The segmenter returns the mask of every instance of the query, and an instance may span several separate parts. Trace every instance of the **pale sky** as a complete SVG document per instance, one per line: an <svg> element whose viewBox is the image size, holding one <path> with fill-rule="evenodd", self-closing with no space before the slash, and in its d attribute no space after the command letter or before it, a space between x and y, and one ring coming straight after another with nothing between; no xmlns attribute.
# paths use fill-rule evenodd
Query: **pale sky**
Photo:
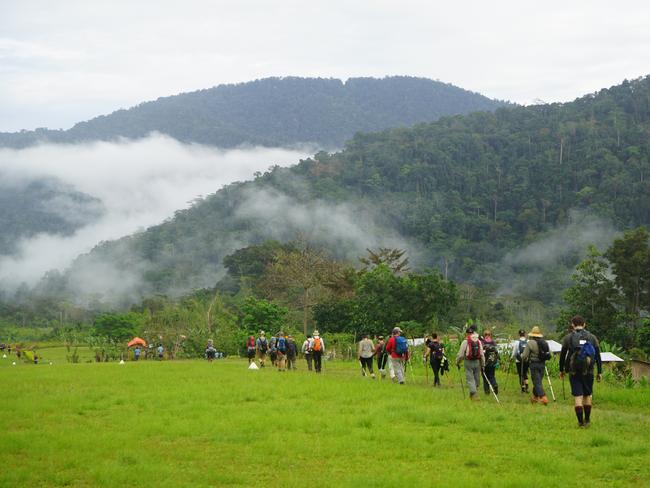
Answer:
<svg viewBox="0 0 650 488"><path fill-rule="evenodd" d="M42 127L67 129L74 123L163 96L271 76L314 76L343 78L362 76L412 75L441 80L492 97L521 103L566 101L650 72L650 1L554 0L543 2L518 1L314 0L192 0L176 1L154 0L0 0L0 132Z"/></svg>

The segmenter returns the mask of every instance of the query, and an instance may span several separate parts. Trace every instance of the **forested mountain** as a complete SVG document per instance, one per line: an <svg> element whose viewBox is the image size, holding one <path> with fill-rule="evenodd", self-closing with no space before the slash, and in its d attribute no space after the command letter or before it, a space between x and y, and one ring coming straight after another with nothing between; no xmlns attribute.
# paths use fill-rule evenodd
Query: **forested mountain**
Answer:
<svg viewBox="0 0 650 488"><path fill-rule="evenodd" d="M420 250L419 263L441 267L445 262L451 277L497 286L505 259L520 248L574 221L550 253L556 253L560 265L573 266L579 257L571 244L582 229L575 215L589 216L585 222L597 234L603 221L621 228L650 224L650 77L630 81L568 103L498 109L493 113L479 113L445 118L437 122L355 136L343 151L331 154L322 152L290 169L276 168L250 182L230 185L163 223L140 234L104 244L79 259L56 286L90 290L81 277L109 267L125 289L139 293L166 293L215 283L224 256L238 248L268 238L293 239L299 232L329 247L335 254L349 256L385 238ZM555 270L544 262L522 259L512 261L511 267L526 282L532 270L542 296L567 284L553 282Z"/></svg>
<svg viewBox="0 0 650 488"><path fill-rule="evenodd" d="M52 178L45 178L28 181L9 181L3 178L0 182L0 255L15 253L19 239L29 238L39 233L67 235L99 218L103 212L103 207L100 201Z"/></svg>
<svg viewBox="0 0 650 488"><path fill-rule="evenodd" d="M242 145L284 146L303 143L314 143L322 147L337 148L359 131L372 131L437 120L440 116L492 110L504 104L451 85L427 79L409 77L353 78L346 80L287 77L260 79L252 82L228 85L162 98L79 123L68 130L40 129L15 133L0 133L0 147L26 147L39 142L72 143L84 141L145 137L152 132L160 132L184 142L194 142L227 148Z"/></svg>

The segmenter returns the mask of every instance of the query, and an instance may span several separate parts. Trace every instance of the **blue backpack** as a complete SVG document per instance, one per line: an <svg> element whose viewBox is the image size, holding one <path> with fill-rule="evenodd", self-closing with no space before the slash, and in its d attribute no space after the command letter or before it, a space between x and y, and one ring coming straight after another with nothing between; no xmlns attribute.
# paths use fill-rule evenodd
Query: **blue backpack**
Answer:
<svg viewBox="0 0 650 488"><path fill-rule="evenodd" d="M593 368L596 352L595 348L592 343L588 340L588 334L584 331L577 331L572 334L571 338L570 347L572 351L571 362L570 361L571 371L575 374L581 374L583 375L589 373Z"/></svg>
<svg viewBox="0 0 650 488"><path fill-rule="evenodd" d="M405 355L408 351L408 344L407 339L401 336L396 336L395 339L395 350L396 354L401 355Z"/></svg>
<svg viewBox="0 0 650 488"><path fill-rule="evenodd" d="M286 339L283 337L279 337L277 341L276 347L279 352L285 353L286 351Z"/></svg>

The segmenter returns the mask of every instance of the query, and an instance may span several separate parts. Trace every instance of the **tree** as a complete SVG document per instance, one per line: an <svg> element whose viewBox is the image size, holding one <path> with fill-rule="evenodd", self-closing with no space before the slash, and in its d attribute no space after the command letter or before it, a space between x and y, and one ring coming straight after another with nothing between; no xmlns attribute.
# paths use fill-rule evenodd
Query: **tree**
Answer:
<svg viewBox="0 0 650 488"><path fill-rule="evenodd" d="M261 329L265 329L273 333L285 329L287 323L286 318L288 309L265 299L257 299L254 297L250 296L245 299L245 301L241 308L243 314L242 321L242 325L248 334L255 334Z"/></svg>
<svg viewBox="0 0 650 488"><path fill-rule="evenodd" d="M368 256L366 257L359 258L360 262L365 265L365 269L368 270L381 264L387 265L392 272L396 274L404 273L408 271L408 258L404 256L406 252L405 250L386 248L380 248L377 252L367 248Z"/></svg>
<svg viewBox="0 0 650 488"><path fill-rule="evenodd" d="M139 331L144 321L142 315L133 312L122 314L102 314L96 318L94 324L95 330L98 335L104 336L117 341L122 341L130 339Z"/></svg>

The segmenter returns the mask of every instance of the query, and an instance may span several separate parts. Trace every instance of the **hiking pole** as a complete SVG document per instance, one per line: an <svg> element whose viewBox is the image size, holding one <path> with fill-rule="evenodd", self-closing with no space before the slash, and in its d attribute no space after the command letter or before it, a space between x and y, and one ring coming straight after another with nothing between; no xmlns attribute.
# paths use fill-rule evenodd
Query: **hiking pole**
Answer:
<svg viewBox="0 0 650 488"><path fill-rule="evenodd" d="M498 404L500 404L500 402L496 393L491 383L488 379L486 374L484 370L482 370L482 373L484 378L486 382L489 386L490 390L494 396Z"/></svg>
<svg viewBox="0 0 650 488"><path fill-rule="evenodd" d="M463 399L465 398L465 394L464 385L462 380L462 376L460 372L460 365L457 365L457 369L460 382L462 390L463 398Z"/></svg>
<svg viewBox="0 0 650 488"><path fill-rule="evenodd" d="M548 370L546 366L545 364L545 370L547 378L551 392L554 403L556 400L556 396L555 396L553 388Z"/></svg>

